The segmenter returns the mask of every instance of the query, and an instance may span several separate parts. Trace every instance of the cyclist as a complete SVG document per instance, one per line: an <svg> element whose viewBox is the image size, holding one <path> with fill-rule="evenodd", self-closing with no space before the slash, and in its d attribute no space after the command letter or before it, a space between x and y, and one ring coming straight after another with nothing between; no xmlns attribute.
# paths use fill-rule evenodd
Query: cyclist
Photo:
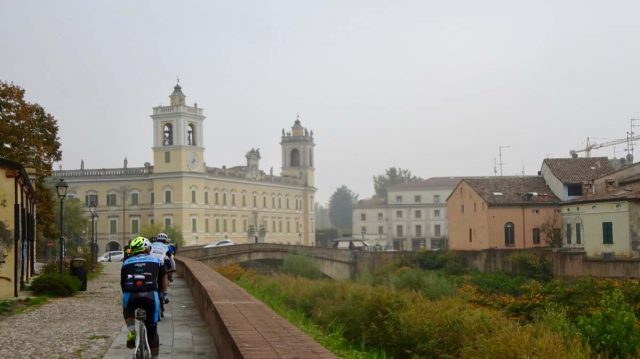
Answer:
<svg viewBox="0 0 640 359"><path fill-rule="evenodd" d="M155 242L152 243L151 251L150 254L161 261L164 265L165 269L165 276L161 277L161 281L166 282L166 273L171 269L171 263L168 256L169 249L166 243L169 237L164 233L160 233L155 236ZM169 285L165 286L165 290L160 292L160 296L164 303L169 303L169 300L167 290L166 290Z"/></svg>
<svg viewBox="0 0 640 359"><path fill-rule="evenodd" d="M149 240L143 237L137 237L131 241L130 246L133 255L125 260L121 269L121 288L123 292L123 313L126 324L129 331L126 342L127 348L134 349L136 339L134 314L136 308L144 308L147 314L145 322L152 358L157 358L159 351L159 338L157 330L157 323L159 319L159 311L160 305L158 291L165 289L165 283L159 280L165 275L165 268L162 262L149 254L151 247Z"/></svg>
<svg viewBox="0 0 640 359"><path fill-rule="evenodd" d="M168 271L168 278L170 282L173 282L173 274L176 270L176 266L174 257L176 253L176 249L174 245L172 244L171 243L171 239L167 237L167 242L168 252L167 254L170 261L170 267Z"/></svg>

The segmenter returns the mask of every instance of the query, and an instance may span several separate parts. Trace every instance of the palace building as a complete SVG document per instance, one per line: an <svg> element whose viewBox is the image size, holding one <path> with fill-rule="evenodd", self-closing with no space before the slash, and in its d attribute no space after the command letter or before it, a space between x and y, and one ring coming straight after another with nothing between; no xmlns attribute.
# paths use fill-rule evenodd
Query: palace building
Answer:
<svg viewBox="0 0 640 359"><path fill-rule="evenodd" d="M144 167L129 168L125 159L123 168L97 169L85 169L83 163L80 169L55 171L53 177L56 181L62 177L69 186L68 195L84 202L89 217L89 205L95 202L97 209L97 241L99 252L119 249L130 239L136 236L144 224L155 224L164 227L178 226L183 235L186 245L202 245L228 237L237 243L263 242L315 245L314 226L314 133L301 126L297 118L290 132L283 129L280 141L282 152L282 168L279 176L261 170L259 164L261 156L259 150L253 148L246 153L246 164L228 168L207 167L203 160L205 139L203 129L205 117L201 107L187 105L181 87L176 85L170 97L170 106L153 107L153 163L145 163Z"/></svg>

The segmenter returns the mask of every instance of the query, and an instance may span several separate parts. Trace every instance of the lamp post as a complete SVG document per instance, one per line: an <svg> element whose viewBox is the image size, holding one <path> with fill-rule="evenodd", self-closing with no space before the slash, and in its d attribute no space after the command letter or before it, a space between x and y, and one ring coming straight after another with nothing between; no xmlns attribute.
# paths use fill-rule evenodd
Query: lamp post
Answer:
<svg viewBox="0 0 640 359"><path fill-rule="evenodd" d="M63 272L64 250L63 222L63 204L66 197L67 192L68 188L68 184L67 184L62 177L55 187L56 187L57 194L60 200L60 233L59 256L59 272L61 273Z"/></svg>
<svg viewBox="0 0 640 359"><path fill-rule="evenodd" d="M97 250L96 239L97 235L95 225L95 221L98 217L96 209L96 204L93 200L90 204L89 208L91 216L91 264L92 270L96 263Z"/></svg>

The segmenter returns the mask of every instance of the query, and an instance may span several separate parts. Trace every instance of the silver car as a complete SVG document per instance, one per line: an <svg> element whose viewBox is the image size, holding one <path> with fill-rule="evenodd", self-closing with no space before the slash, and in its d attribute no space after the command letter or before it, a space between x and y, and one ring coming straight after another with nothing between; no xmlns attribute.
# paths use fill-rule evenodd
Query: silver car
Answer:
<svg viewBox="0 0 640 359"><path fill-rule="evenodd" d="M124 252L122 251L111 251L106 253L99 257L98 258L98 262L102 262L113 261L111 262L118 261L123 261L124 259Z"/></svg>

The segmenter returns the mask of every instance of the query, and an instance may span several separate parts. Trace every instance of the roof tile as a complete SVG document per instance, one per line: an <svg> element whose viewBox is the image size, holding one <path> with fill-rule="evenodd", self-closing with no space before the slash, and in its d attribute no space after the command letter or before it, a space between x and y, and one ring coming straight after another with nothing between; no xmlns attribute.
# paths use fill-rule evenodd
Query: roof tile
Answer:
<svg viewBox="0 0 640 359"><path fill-rule="evenodd" d="M547 165L555 177L559 179L563 183L581 183L584 181L589 181L612 172L615 170L611 165L607 157L592 157L590 158L565 158L545 159L543 163Z"/></svg>
<svg viewBox="0 0 640 359"><path fill-rule="evenodd" d="M466 178L462 180L469 185L475 191L490 205L520 205L543 204L557 204L561 201L554 195L546 184L544 178L537 176L506 176L502 177Z"/></svg>

